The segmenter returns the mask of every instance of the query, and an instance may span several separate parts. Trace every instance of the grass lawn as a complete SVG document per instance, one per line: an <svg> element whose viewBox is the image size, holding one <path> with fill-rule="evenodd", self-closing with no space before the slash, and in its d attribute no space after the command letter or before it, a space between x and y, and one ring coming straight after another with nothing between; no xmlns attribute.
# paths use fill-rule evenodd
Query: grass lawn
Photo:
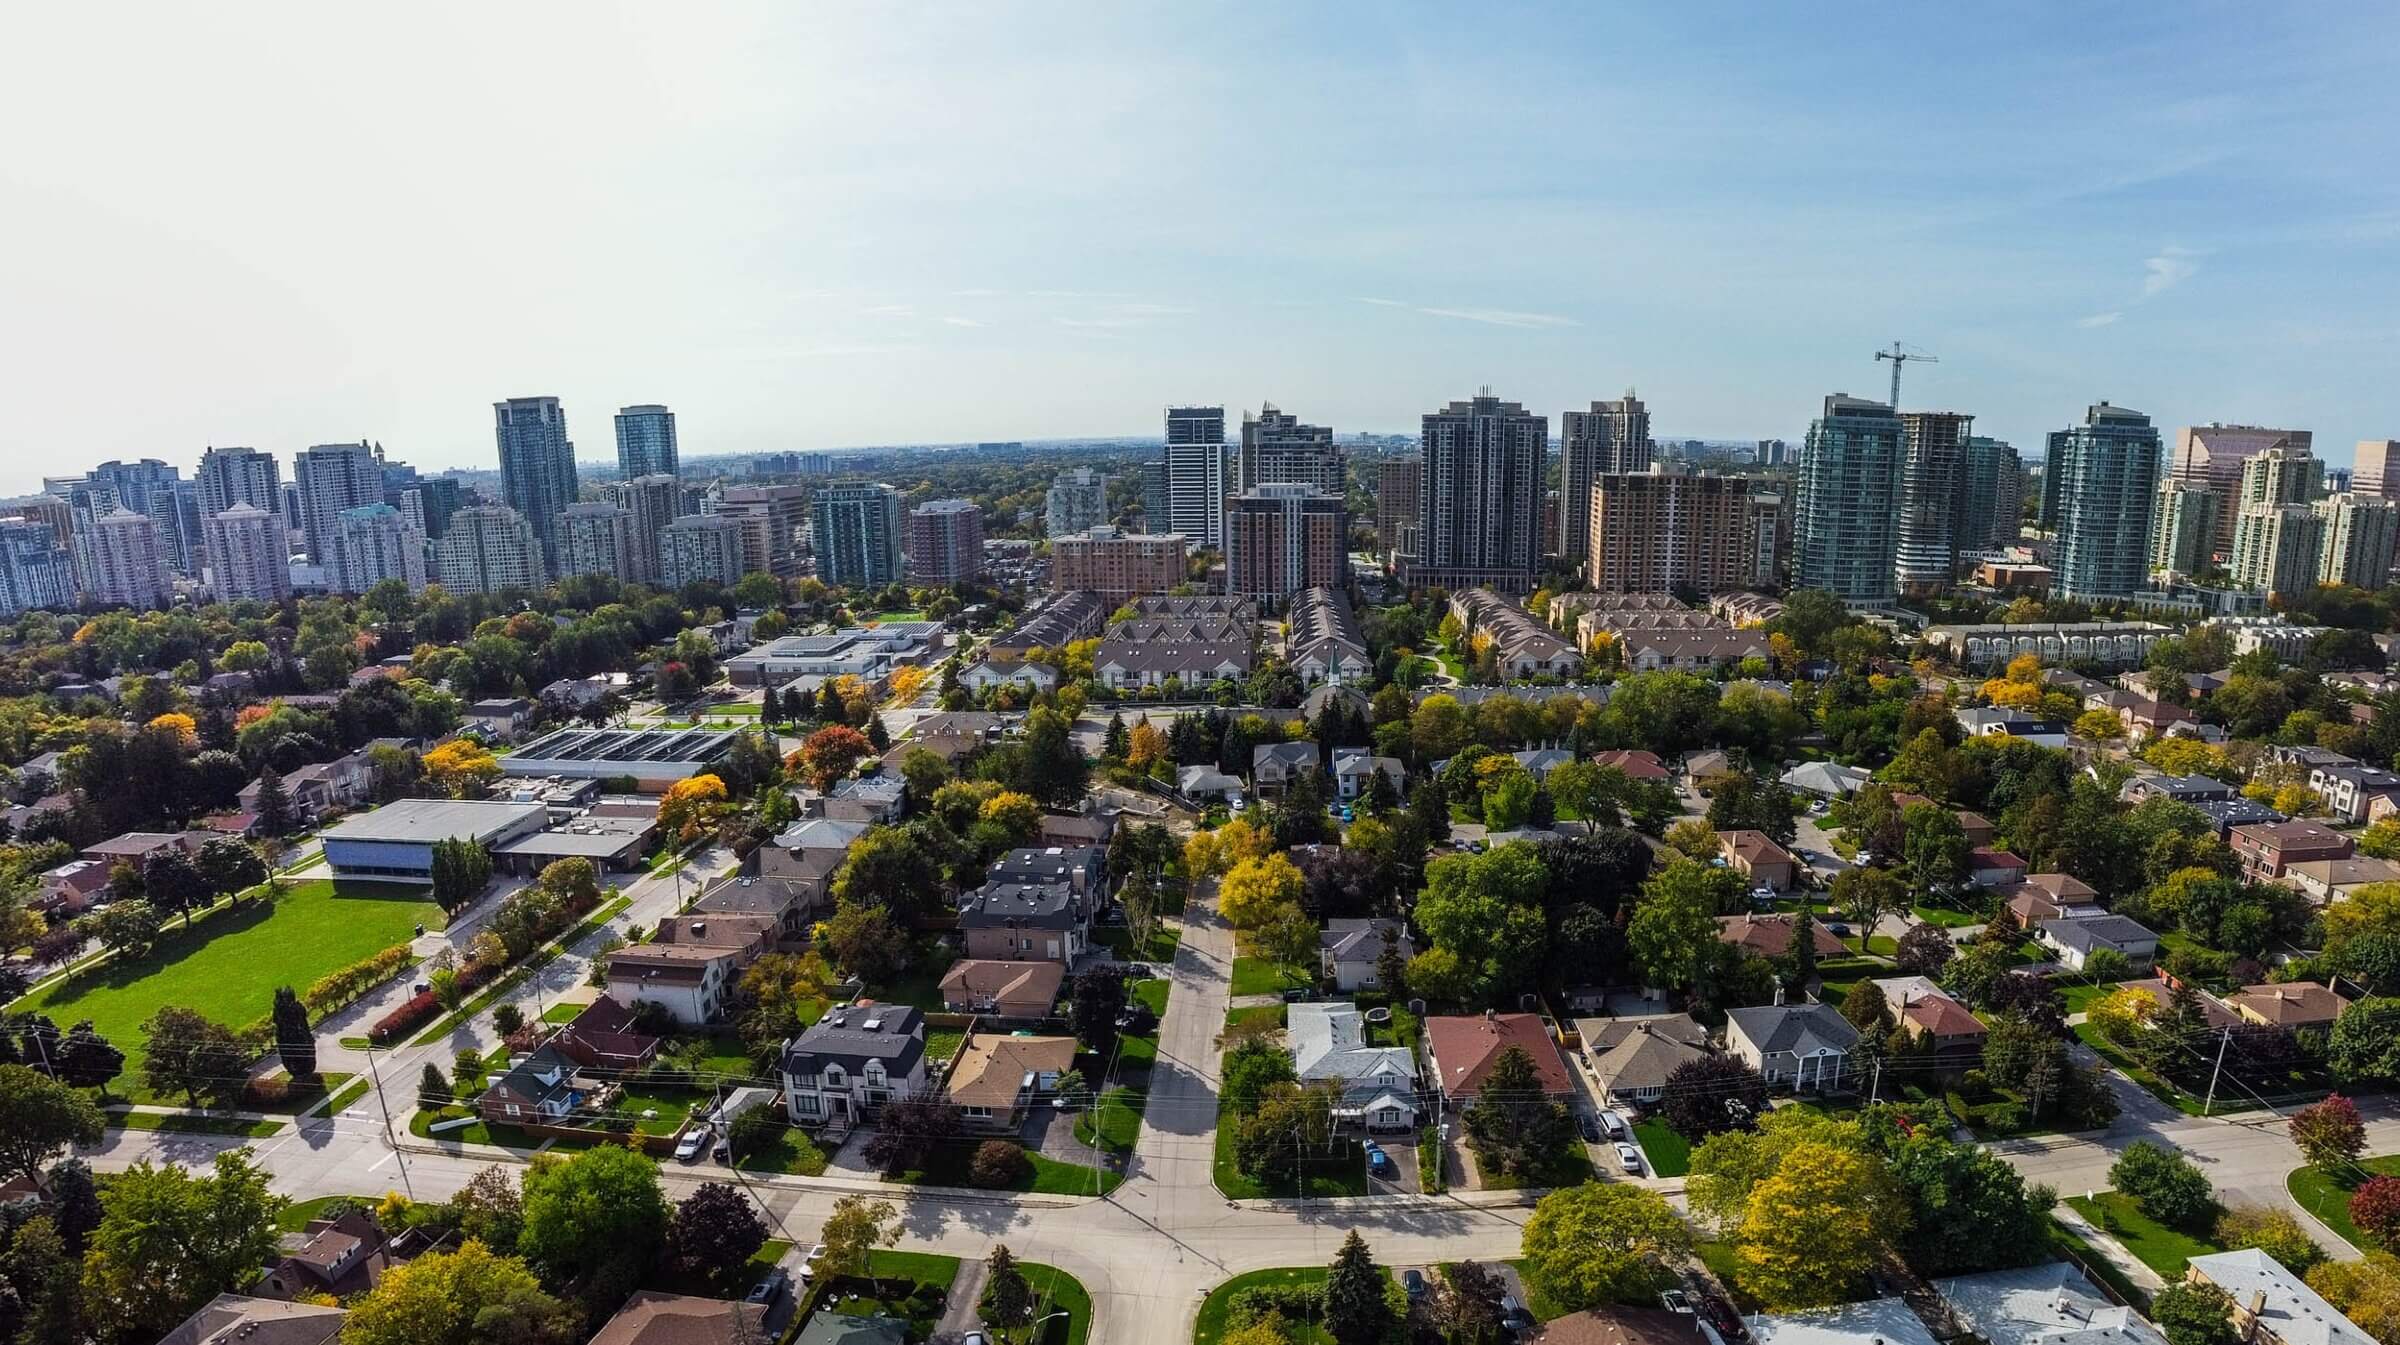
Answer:
<svg viewBox="0 0 2400 1345"><path fill-rule="evenodd" d="M2080 1235L2053 1217L2049 1221L2053 1248L2062 1255L2076 1261L2089 1273L2108 1286L2125 1303L2146 1311L2148 1298L2125 1274Z"/></svg>
<svg viewBox="0 0 2400 1345"><path fill-rule="evenodd" d="M1144 979L1128 982L1127 987L1129 998L1142 1004L1154 1014L1163 1017L1171 989L1171 983L1164 979Z"/></svg>
<svg viewBox="0 0 2400 1345"><path fill-rule="evenodd" d="M1288 1005L1278 1004L1229 1009L1226 1016L1226 1028L1231 1029L1238 1027L1263 1023L1279 1029L1285 1027L1288 1021Z"/></svg>
<svg viewBox="0 0 2400 1345"><path fill-rule="evenodd" d="M631 1122L636 1133L647 1135L673 1135L680 1131L687 1116L695 1105L710 1100L713 1095L709 1090L653 1085L642 1079L633 1079L626 1083L617 1104L617 1113ZM645 1117L644 1112L656 1113Z"/></svg>
<svg viewBox="0 0 2400 1345"><path fill-rule="evenodd" d="M251 901L195 922L187 932L179 920L168 925L152 955L132 962L113 958L82 974L54 984L10 1006L18 1011L45 1014L64 1026L88 1017L100 1034L126 1053L125 1071L117 1083L137 1101L154 1101L140 1081L145 1042L139 1026L162 1006L189 1007L236 1030L269 1014L277 986L305 987L323 975L408 940L419 923L438 929L443 915L419 888L388 884L340 883L322 879L290 884L273 902Z"/></svg>
<svg viewBox="0 0 2400 1345"><path fill-rule="evenodd" d="M274 1135L283 1129L284 1122L273 1120L252 1121L236 1118L177 1113L171 1114L123 1112L107 1112L104 1121L109 1126L135 1130L263 1137Z"/></svg>
<svg viewBox="0 0 2400 1345"><path fill-rule="evenodd" d="M810 1176L822 1175L828 1165L828 1156L800 1129L793 1127L784 1130L774 1142L741 1158L734 1166L744 1171Z"/></svg>
<svg viewBox="0 0 2400 1345"><path fill-rule="evenodd" d="M1687 1175L1690 1149L1688 1141L1661 1119L1653 1118L1634 1125L1631 1129L1657 1177L1677 1177Z"/></svg>
<svg viewBox="0 0 2400 1345"><path fill-rule="evenodd" d="M899 610L895 609L870 614L861 619L868 622L907 621L921 621L926 619L923 610Z"/></svg>
<svg viewBox="0 0 2400 1345"><path fill-rule="evenodd" d="M506 1125L490 1125L478 1119L469 1125L436 1133L429 1128L435 1122L466 1117L472 1114L466 1108L454 1105L435 1111L419 1109L413 1114L407 1126L412 1136L435 1141L494 1145L531 1151L548 1142L553 1152L572 1152L589 1148L612 1138L604 1132L596 1132L589 1138L566 1138L553 1141L532 1135L518 1127Z"/></svg>
<svg viewBox="0 0 2400 1345"><path fill-rule="evenodd" d="M279 1231L287 1233L301 1232L312 1219L326 1216L336 1209L347 1206L360 1206L371 1209L380 1202L378 1197L337 1195L290 1202L278 1217L277 1223Z"/></svg>
<svg viewBox="0 0 2400 1345"><path fill-rule="evenodd" d="M1052 1159L1037 1153L1028 1153L1032 1166L1026 1179L1007 1189L1038 1194L1069 1195L1106 1194L1122 1181L1120 1173ZM980 1141L971 1136L970 1141L945 1146L925 1168L908 1170L888 1179L900 1184L973 1188L977 1185L969 1178L969 1164Z"/></svg>
<svg viewBox="0 0 2400 1345"><path fill-rule="evenodd" d="M938 1029L928 1028L924 1055L928 1061L950 1060L956 1056L965 1039L965 1031L961 1029Z"/></svg>
<svg viewBox="0 0 2400 1345"><path fill-rule="evenodd" d="M2400 1154L2363 1158L2359 1163L2338 1169L2304 1166L2292 1170L2287 1179L2287 1187L2295 1201L2360 1251L2372 1250L2373 1242L2358 1231L2348 1213L2348 1203L2355 1190L2371 1176L2400 1176Z"/></svg>
<svg viewBox="0 0 2400 1345"><path fill-rule="evenodd" d="M1225 1333L1233 1298L1243 1290L1259 1287L1284 1287L1321 1289L1328 1277L1328 1269L1321 1267L1294 1267L1259 1270L1237 1275L1212 1289L1199 1309L1193 1337L1194 1345L1217 1345ZM1286 1322L1293 1345L1330 1345L1330 1337L1312 1322Z"/></svg>
<svg viewBox="0 0 2400 1345"><path fill-rule="evenodd" d="M1579 1185L1593 1179L1594 1173L1588 1150L1578 1137L1571 1137L1571 1141L1539 1169L1521 1176L1481 1171L1483 1190L1553 1189Z"/></svg>
<svg viewBox="0 0 2400 1345"><path fill-rule="evenodd" d="M589 1006L585 1004L569 1003L552 1004L545 1009L539 1021L546 1024L561 1025L571 1022L576 1018Z"/></svg>
<svg viewBox="0 0 2400 1345"><path fill-rule="evenodd" d="M296 1114L306 1111L329 1092L338 1090L353 1081L354 1075L344 1072L326 1072L317 1080L288 1093L282 1098L272 1102L245 1100L238 1109L271 1114ZM279 1072L269 1077L277 1081L288 1081L288 1075Z"/></svg>
<svg viewBox="0 0 2400 1345"><path fill-rule="evenodd" d="M2170 1283L2182 1280L2189 1257L2223 1250L2212 1242L2160 1224L2141 1213L2132 1197L2111 1190L2092 1197L2069 1197L2066 1203L2092 1224L2122 1243L2130 1253Z"/></svg>
<svg viewBox="0 0 2400 1345"><path fill-rule="evenodd" d="M868 1266L871 1280L832 1280L816 1298L813 1306L861 1316L887 1315L907 1321L910 1340L923 1340L931 1335L940 1317L940 1302L955 1282L962 1263L957 1258L935 1254L878 1250L869 1253ZM920 1296L920 1287L931 1291Z"/></svg>
<svg viewBox="0 0 2400 1345"><path fill-rule="evenodd" d="M1966 912L1949 908L1919 904L1913 907L1913 914L1918 921L1944 928L1956 928L1984 923L1980 917Z"/></svg>
<svg viewBox="0 0 2400 1345"><path fill-rule="evenodd" d="M1236 957L1233 964L1229 994L1236 997L1247 995L1280 994L1285 990L1307 985L1313 977L1308 969L1279 964L1265 957L1244 955Z"/></svg>
<svg viewBox="0 0 2400 1345"><path fill-rule="evenodd" d="M371 1090L371 1081L364 1078L354 1078L351 1083L337 1091L328 1102L321 1114L327 1117L338 1115L366 1097Z"/></svg>
<svg viewBox="0 0 2400 1345"><path fill-rule="evenodd" d="M884 1003L914 1006L923 1012L941 1012L945 1006L940 984L949 964L931 965L921 962L908 972L888 982L869 988L861 997Z"/></svg>
<svg viewBox="0 0 2400 1345"><path fill-rule="evenodd" d="M1124 961L1171 962L1182 938L1180 930L1162 925L1154 930L1150 939L1137 948L1130 930L1123 927L1103 927L1097 937L1097 942Z"/></svg>
<svg viewBox="0 0 2400 1345"><path fill-rule="evenodd" d="M1311 1161L1305 1168L1306 1193L1310 1198L1367 1194L1368 1185L1362 1148L1350 1141L1336 1155ZM1235 1161L1234 1126L1229 1114L1221 1111L1214 1135L1213 1180L1219 1191L1231 1199L1291 1197L1302 1193L1288 1189L1266 1190L1257 1180L1240 1171Z"/></svg>
<svg viewBox="0 0 2400 1345"><path fill-rule="evenodd" d="M1063 1311L1069 1314L1066 1318L1046 1323L1039 1338L1040 1345L1086 1345L1091 1325L1091 1302L1088 1292L1075 1277L1060 1269L1039 1263L1023 1262L1019 1267L1034 1295L1036 1319L1051 1312Z"/></svg>
<svg viewBox="0 0 2400 1345"><path fill-rule="evenodd" d="M362 1036L343 1036L338 1039L338 1044L346 1049L364 1051L372 1044L369 1038Z"/></svg>
<svg viewBox="0 0 2400 1345"><path fill-rule="evenodd" d="M1076 1138L1093 1148L1120 1154L1131 1152L1136 1143L1147 1100L1146 1090L1118 1087L1109 1089L1100 1096L1097 1107L1078 1116L1075 1129Z"/></svg>

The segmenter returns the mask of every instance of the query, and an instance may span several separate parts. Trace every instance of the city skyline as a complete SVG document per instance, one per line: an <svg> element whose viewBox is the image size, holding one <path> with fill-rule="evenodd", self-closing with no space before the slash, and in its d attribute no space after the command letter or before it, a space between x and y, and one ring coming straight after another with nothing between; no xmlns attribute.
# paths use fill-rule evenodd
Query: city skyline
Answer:
<svg viewBox="0 0 2400 1345"><path fill-rule="evenodd" d="M35 390L0 444L0 489L35 489L37 459L160 458L188 470L208 443L274 450L369 437L425 469L490 466L488 404L527 392L560 397L600 454L597 416L644 402L676 407L685 455L1147 433L1167 403L1289 404L1342 429L1406 433L1422 409L1485 382L1550 417L1637 385L1674 436L1798 439L1825 391L1882 395L1872 351L1900 338L1943 357L1907 371L1901 410L1959 410L2020 451L2097 399L2147 408L2164 428L2215 421L2311 427L2332 463L2396 430L2379 394L2400 257L2400 194L2371 172L2396 95L2379 70L2399 20L2383 12L2275 13L2220 5L2170 13L1916 14L1906 24L1825 24L1808 14L1484 15L1366 10L1099 13L1070 26L1004 6L925 26L867 12L596 16L557 8L427 19L404 33L295 8L159 17L156 43L116 52L73 10L24 15L25 41L61 55L0 93L18 119L118 92L25 145L0 193L23 244L0 270L0 356ZM1154 200L1195 180L1307 182L1289 210L1154 210ZM1996 87L2075 87L2073 98L1953 99L1960 78ZM1640 51L1601 89L1567 76L1596 51ZM1432 70L1468 79L1509 92L1462 104L1432 91ZM1889 80L1831 84L1816 75L1831 64L1882 64ZM560 53L538 80L501 54L533 46ZM1262 79L1292 93L1269 108L1231 94ZM345 51L341 61L286 60L292 41ZM431 78L449 91L438 108L404 95ZM541 164L541 193L517 185L529 158ZM130 387L106 419L81 408Z"/></svg>

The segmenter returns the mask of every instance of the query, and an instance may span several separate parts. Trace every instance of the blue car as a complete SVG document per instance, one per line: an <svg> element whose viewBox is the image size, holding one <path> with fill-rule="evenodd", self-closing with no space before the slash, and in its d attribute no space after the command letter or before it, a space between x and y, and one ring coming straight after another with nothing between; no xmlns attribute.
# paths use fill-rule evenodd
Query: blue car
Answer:
<svg viewBox="0 0 2400 1345"><path fill-rule="evenodd" d="M1396 1178L1397 1174L1396 1166L1385 1151L1377 1143L1367 1142L1364 1147L1368 1169L1371 1175L1380 1179L1390 1180Z"/></svg>

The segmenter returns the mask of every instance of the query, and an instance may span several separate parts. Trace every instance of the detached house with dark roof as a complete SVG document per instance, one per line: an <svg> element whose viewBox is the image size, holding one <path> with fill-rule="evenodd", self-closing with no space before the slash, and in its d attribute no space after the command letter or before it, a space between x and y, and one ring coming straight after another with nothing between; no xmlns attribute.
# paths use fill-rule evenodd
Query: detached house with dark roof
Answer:
<svg viewBox="0 0 2400 1345"><path fill-rule="evenodd" d="M1063 882L1037 884L992 882L961 899L958 922L968 958L1005 961L1046 960L1069 966L1089 947L1088 919L1070 884Z"/></svg>
<svg viewBox="0 0 2400 1345"><path fill-rule="evenodd" d="M890 1101L920 1092L927 1086L924 1016L914 1007L864 1002L836 1008L785 1048L781 1065L791 1122L812 1127L829 1123L853 1124Z"/></svg>
<svg viewBox="0 0 2400 1345"><path fill-rule="evenodd" d="M1262 798L1280 796L1304 775L1318 773L1321 769L1321 758L1317 743L1305 741L1259 744L1253 748L1253 791Z"/></svg>
<svg viewBox="0 0 2400 1345"><path fill-rule="evenodd" d="M2039 922L2034 928L2035 939L2053 951L2063 967L2080 972L2093 954L2106 949L2124 956L2136 970L2147 970L2155 960L2159 944L2158 935L2130 917L2107 914Z"/></svg>
<svg viewBox="0 0 2400 1345"><path fill-rule="evenodd" d="M1755 1069L1771 1087L1810 1092L1841 1089L1847 1074L1847 1056L1860 1039L1857 1030L1829 1005L1814 1002L1730 1009L1725 1032L1727 1051Z"/></svg>

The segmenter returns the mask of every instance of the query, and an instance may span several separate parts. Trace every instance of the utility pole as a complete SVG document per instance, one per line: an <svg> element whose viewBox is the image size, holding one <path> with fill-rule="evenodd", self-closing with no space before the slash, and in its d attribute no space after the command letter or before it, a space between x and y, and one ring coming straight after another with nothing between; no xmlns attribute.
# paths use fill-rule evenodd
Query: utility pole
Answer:
<svg viewBox="0 0 2400 1345"><path fill-rule="evenodd" d="M409 1175L404 1151L397 1143L393 1133L391 1115L381 1083L373 1044L370 1040L367 1052L370 1074L382 1114L384 1132L387 1144L392 1150L398 1163L406 1193L413 1202L413 1184Z"/></svg>
<svg viewBox="0 0 2400 1345"><path fill-rule="evenodd" d="M1874 1072L1871 1085L1870 1105L1875 1105L1879 1099L1880 1076L1884 1065L1882 1058L1878 1057L1874 1063Z"/></svg>
<svg viewBox="0 0 2400 1345"><path fill-rule="evenodd" d="M2221 1074L2226 1053L2230 1043L2230 1025L2221 1029L2220 1044L2205 1101L2202 1116L2208 1116L2213 1106L2213 1099Z"/></svg>

